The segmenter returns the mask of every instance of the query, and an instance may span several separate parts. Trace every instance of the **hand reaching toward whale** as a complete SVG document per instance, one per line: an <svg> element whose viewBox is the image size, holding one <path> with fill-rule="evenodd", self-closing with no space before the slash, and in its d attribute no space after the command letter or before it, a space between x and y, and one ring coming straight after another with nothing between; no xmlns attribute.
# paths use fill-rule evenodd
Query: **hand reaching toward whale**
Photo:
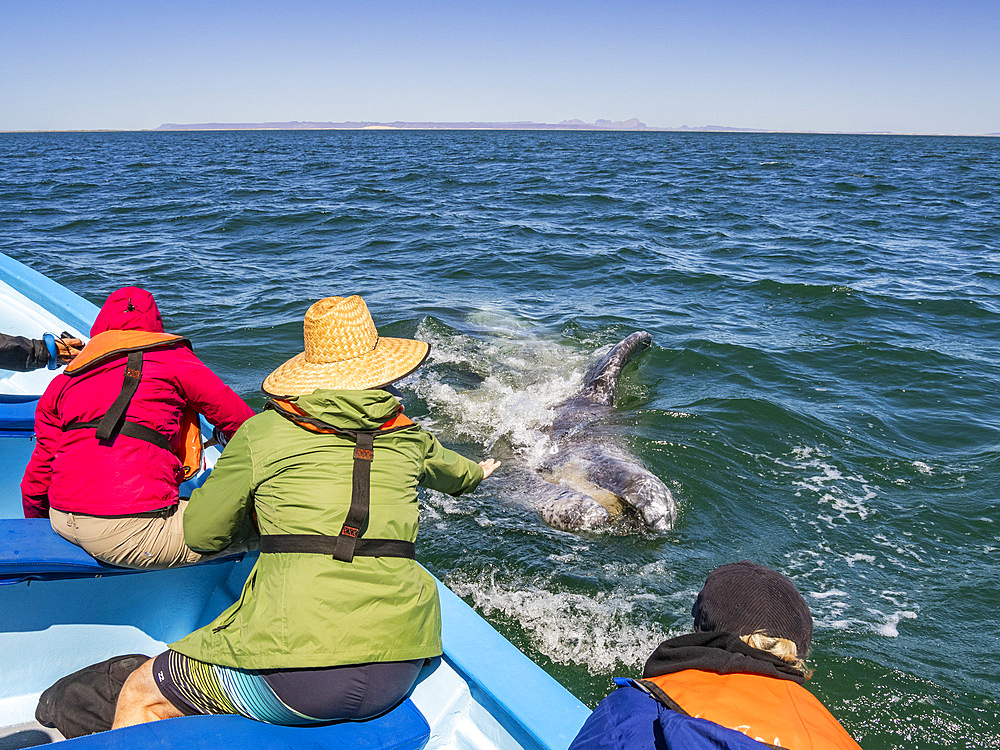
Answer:
<svg viewBox="0 0 1000 750"><path fill-rule="evenodd" d="M492 458L490 458L478 463L483 468L484 474L484 479L490 476L502 463Z"/></svg>

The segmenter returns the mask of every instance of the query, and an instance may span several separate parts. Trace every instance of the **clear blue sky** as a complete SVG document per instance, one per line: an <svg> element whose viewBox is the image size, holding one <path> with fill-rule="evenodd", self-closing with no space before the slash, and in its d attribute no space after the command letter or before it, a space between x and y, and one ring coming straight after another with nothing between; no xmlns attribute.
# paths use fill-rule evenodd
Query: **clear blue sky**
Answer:
<svg viewBox="0 0 1000 750"><path fill-rule="evenodd" d="M272 2L214 0L0 0L0 130L152 128L164 123L312 120L555 121L638 118L650 126L713 125L799 130L849 130L977 134L1000 131L1000 0L835 0L828 2L748 0L655 0L604 2L548 0L437 1L417 0L283 0Z"/></svg>

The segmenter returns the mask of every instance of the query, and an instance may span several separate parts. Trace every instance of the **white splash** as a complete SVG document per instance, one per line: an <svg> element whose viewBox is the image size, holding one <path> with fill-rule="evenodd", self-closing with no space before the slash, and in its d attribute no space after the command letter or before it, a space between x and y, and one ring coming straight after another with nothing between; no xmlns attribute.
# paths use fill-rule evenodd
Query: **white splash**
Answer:
<svg viewBox="0 0 1000 750"><path fill-rule="evenodd" d="M864 521L872 511L867 503L877 497L877 493L864 477L845 474L830 462L830 457L822 453L818 448L800 446L792 449L792 460L788 462L777 460L778 464L803 473L812 475L792 482L792 486L800 488L795 495L801 497L804 491L817 494L821 505L828 506L832 513L819 515L819 519L832 526L838 520L850 521L853 517Z"/></svg>
<svg viewBox="0 0 1000 750"><path fill-rule="evenodd" d="M488 452L501 442L529 466L536 466L555 449L546 431L554 419L553 407L571 396L579 389L588 358L573 349L523 333L519 338L510 332L510 326L497 324L503 335L491 335L488 341L461 335L440 336L422 323L417 335L432 344L429 366L417 371L408 383L428 405L430 415L421 421L431 429L438 423L447 422L449 434L481 444ZM442 366L450 366L476 378L476 387L455 387L441 374Z"/></svg>
<svg viewBox="0 0 1000 750"><path fill-rule="evenodd" d="M894 638L899 636L898 625L904 619L916 619L918 614L910 609L891 613L885 616L885 621L875 628L875 632L884 636ZM874 613L881 614L874 610L869 610Z"/></svg>
<svg viewBox="0 0 1000 750"><path fill-rule="evenodd" d="M495 574L481 577L470 577L457 573L447 579L447 586L461 596L471 598L476 609L484 615L499 614L516 622L525 632L536 650L556 662L584 666L592 674L605 674L616 671L635 671L655 648L669 635L657 623L637 622L634 602L620 592L584 594L547 591L543 582L500 581Z"/></svg>
<svg viewBox="0 0 1000 750"><path fill-rule="evenodd" d="M845 557L845 560L852 569L857 562L866 562L872 564L876 562L876 557L873 555L861 553L858 553Z"/></svg>
<svg viewBox="0 0 1000 750"><path fill-rule="evenodd" d="M847 592L836 589L835 589L824 592L812 592L808 595L812 598L821 600L832 597L844 596L848 596Z"/></svg>

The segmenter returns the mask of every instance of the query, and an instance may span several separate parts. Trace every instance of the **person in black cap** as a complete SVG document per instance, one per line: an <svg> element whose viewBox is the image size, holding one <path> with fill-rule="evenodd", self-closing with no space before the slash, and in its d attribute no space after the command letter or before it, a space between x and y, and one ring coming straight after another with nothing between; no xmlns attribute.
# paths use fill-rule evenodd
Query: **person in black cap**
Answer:
<svg viewBox="0 0 1000 750"><path fill-rule="evenodd" d="M802 684L810 674L803 661L812 639L813 621L807 604L790 579L765 566L746 560L721 566L710 573L693 606L694 632L661 642L645 663L642 680L618 680L622 686L596 707L569 750L607 750L697 746L672 741L669 732L663 737L664 710L710 721L765 744L782 748L860 748L826 708ZM728 744L717 740L726 736L722 729L713 747L744 747L745 737Z"/></svg>

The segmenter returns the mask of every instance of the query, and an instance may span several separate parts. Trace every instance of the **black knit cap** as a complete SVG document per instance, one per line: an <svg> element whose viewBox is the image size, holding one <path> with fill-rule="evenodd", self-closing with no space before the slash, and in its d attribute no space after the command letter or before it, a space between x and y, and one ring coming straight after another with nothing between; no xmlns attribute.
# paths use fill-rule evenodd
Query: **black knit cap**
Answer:
<svg viewBox="0 0 1000 750"><path fill-rule="evenodd" d="M789 639L796 644L799 658L803 658L811 644L813 621L807 604L790 579L774 570L747 560L718 567L710 573L692 608L695 631L724 631L740 636L761 632L772 637Z"/></svg>

